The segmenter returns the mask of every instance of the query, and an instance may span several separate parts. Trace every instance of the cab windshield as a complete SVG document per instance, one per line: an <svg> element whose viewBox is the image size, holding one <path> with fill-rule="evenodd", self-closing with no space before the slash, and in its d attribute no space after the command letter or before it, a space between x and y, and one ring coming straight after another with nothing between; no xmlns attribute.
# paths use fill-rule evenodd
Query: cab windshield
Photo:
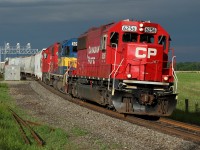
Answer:
<svg viewBox="0 0 200 150"><path fill-rule="evenodd" d="M136 33L127 32L125 33L124 33L122 38L123 40L123 42L137 42L138 36L138 34Z"/></svg>
<svg viewBox="0 0 200 150"><path fill-rule="evenodd" d="M150 34L143 34L139 35L136 33L129 32L125 32L122 37L123 42L127 43L130 42L134 42L132 43L139 41L141 43L154 43L154 35Z"/></svg>
<svg viewBox="0 0 200 150"><path fill-rule="evenodd" d="M154 35L150 34L141 34L140 37L140 43L154 43Z"/></svg>

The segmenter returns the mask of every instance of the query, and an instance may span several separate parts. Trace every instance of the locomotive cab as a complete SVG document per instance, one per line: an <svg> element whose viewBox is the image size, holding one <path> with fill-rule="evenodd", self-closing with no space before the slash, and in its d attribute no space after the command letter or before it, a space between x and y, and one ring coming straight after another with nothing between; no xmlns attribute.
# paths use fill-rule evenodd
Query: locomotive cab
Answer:
<svg viewBox="0 0 200 150"><path fill-rule="evenodd" d="M119 112L124 113L129 113L157 115L170 115L174 109L176 105L176 98L175 89L173 92L173 83L174 79L173 64L168 61L169 45L170 39L169 35L160 25L148 22L135 22L131 24L124 21L118 26L121 26L121 31L119 27L117 32L110 31L110 34L108 43L110 43L108 49L111 49L114 59L110 61L113 63L113 72L111 76L114 80L112 80L112 100L115 107Z"/></svg>

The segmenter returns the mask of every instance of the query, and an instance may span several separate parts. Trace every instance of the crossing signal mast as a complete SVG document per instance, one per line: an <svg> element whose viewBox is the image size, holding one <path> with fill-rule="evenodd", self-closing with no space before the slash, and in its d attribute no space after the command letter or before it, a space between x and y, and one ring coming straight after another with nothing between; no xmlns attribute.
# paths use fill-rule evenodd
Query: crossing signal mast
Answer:
<svg viewBox="0 0 200 150"><path fill-rule="evenodd" d="M29 43L28 42L26 46L21 46L20 43L17 43L16 46L10 46L10 43L5 43L5 45L0 47L0 62L5 60L6 57L12 57L21 56L26 55L24 56L31 55L32 55L38 52L38 49L33 49L31 48L31 44Z"/></svg>

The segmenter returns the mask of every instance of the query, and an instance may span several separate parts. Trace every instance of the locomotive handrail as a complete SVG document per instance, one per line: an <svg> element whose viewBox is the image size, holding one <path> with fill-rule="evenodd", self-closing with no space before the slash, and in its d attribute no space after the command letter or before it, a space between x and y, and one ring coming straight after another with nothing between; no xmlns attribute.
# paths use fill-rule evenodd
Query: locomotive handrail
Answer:
<svg viewBox="0 0 200 150"><path fill-rule="evenodd" d="M112 91L112 95L114 95L115 88L114 87L116 74L119 69L121 65L124 60L124 58L123 58L120 63L117 69L114 74L113 82Z"/></svg>
<svg viewBox="0 0 200 150"><path fill-rule="evenodd" d="M178 79L174 69L174 61L176 57L177 56L173 56L172 59L172 74L174 78L175 82L174 93L178 92L177 91L177 89Z"/></svg>
<svg viewBox="0 0 200 150"><path fill-rule="evenodd" d="M110 90L109 85L110 87L110 78L113 73L115 70L116 64L116 60L117 48L117 44L115 43L110 43L114 45L115 45L115 51L114 64L114 68L109 75L108 82L109 80L108 85L108 90Z"/></svg>
<svg viewBox="0 0 200 150"><path fill-rule="evenodd" d="M74 64L78 62L76 61L72 60L68 62L68 68L64 74L63 77L63 85L67 84L70 70L74 65Z"/></svg>

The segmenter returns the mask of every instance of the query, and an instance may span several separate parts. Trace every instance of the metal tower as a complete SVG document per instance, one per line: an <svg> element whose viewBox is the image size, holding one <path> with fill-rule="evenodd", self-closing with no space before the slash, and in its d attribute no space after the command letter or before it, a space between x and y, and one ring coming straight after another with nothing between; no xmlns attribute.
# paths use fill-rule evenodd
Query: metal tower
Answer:
<svg viewBox="0 0 200 150"><path fill-rule="evenodd" d="M29 43L28 42L26 46L20 46L20 43L17 43L16 46L10 46L10 43L5 43L5 45L4 46L0 46L0 62L5 60L6 57L13 57L27 55L25 56L30 55L32 55L38 52L38 49L33 49L31 48L31 44Z"/></svg>

